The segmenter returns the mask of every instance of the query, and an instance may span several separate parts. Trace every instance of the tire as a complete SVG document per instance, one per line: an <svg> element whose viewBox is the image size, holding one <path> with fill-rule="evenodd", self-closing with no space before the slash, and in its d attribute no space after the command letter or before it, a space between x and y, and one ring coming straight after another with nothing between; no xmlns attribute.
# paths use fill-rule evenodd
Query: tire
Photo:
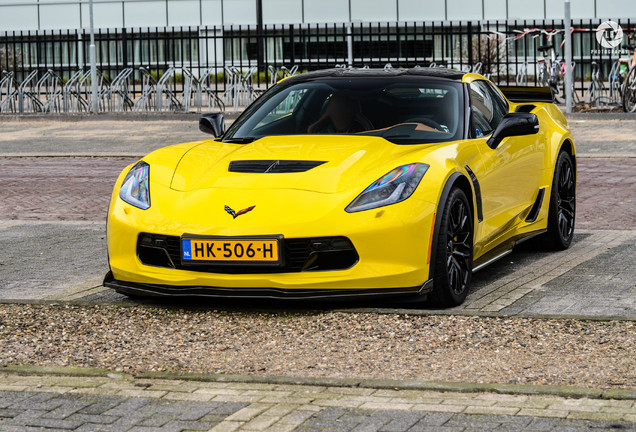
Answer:
<svg viewBox="0 0 636 432"><path fill-rule="evenodd" d="M622 97L622 102L623 108L625 112L632 112L636 111L636 67L630 70L625 80Z"/></svg>
<svg viewBox="0 0 636 432"><path fill-rule="evenodd" d="M576 212L576 176L572 159L567 152L561 151L557 159L551 191L548 218L548 227L547 231L541 238L541 243L544 248L550 250L563 250L569 247L573 238Z"/></svg>
<svg viewBox="0 0 636 432"><path fill-rule="evenodd" d="M434 305L440 307L449 307L458 305L464 302L469 290L472 273L473 253L473 219L470 205L466 196L460 188L452 188L444 207L438 237L434 269L433 291L429 298Z"/></svg>

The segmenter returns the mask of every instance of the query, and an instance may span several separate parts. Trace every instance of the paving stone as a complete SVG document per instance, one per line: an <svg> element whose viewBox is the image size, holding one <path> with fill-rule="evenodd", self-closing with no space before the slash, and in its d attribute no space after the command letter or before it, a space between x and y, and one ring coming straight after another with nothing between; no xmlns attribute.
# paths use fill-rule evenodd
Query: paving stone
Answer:
<svg viewBox="0 0 636 432"><path fill-rule="evenodd" d="M526 431L541 432L547 432L552 430L561 420L554 418L533 418L529 417L530 421L526 427Z"/></svg>
<svg viewBox="0 0 636 432"><path fill-rule="evenodd" d="M119 417L102 415L92 414L87 414L75 413L67 418L67 420L76 421L84 423L109 424L111 424L116 421Z"/></svg>
<svg viewBox="0 0 636 432"><path fill-rule="evenodd" d="M380 430L390 432L399 432L408 430L415 424L423 418L422 413L417 413L403 412L396 416L387 424L383 426Z"/></svg>
<svg viewBox="0 0 636 432"><path fill-rule="evenodd" d="M445 424L452 418L453 414L449 413L429 413L419 420L417 424L421 426L441 426Z"/></svg>

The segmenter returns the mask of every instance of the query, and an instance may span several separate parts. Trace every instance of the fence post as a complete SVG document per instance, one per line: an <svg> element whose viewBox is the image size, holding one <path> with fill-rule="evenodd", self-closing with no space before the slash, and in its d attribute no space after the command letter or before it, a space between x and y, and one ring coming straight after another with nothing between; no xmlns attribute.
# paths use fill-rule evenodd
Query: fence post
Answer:
<svg viewBox="0 0 636 432"><path fill-rule="evenodd" d="M571 44L572 40L571 33L570 0L565 0L564 4L565 26L565 84L566 112L571 114L572 110L572 105L573 69L571 68L572 60L572 48Z"/></svg>
<svg viewBox="0 0 636 432"><path fill-rule="evenodd" d="M262 0L256 0L256 8L257 30L257 71L260 72L265 70L264 59L264 40L263 21L263 17Z"/></svg>
<svg viewBox="0 0 636 432"><path fill-rule="evenodd" d="M92 102L91 111L96 114L99 110L98 91L97 75L96 66L96 53L94 33L94 25L93 4L93 0L90 0L89 6L90 26L90 48L89 46L90 54L91 80L92 88Z"/></svg>
<svg viewBox="0 0 636 432"><path fill-rule="evenodd" d="M128 68L128 63L127 54L128 54L127 47L127 33L126 28L122 28L121 38L122 48L122 55L123 65L122 70Z"/></svg>
<svg viewBox="0 0 636 432"><path fill-rule="evenodd" d="M351 67L353 66L353 43L352 28L352 24L350 21L347 25L347 44L348 62L348 66Z"/></svg>
<svg viewBox="0 0 636 432"><path fill-rule="evenodd" d="M295 63L295 28L293 24L289 26L289 30L290 52L290 63L292 67Z"/></svg>
<svg viewBox="0 0 636 432"><path fill-rule="evenodd" d="M472 22L470 21L468 23L467 21L467 26L468 48L468 64L471 68L472 71L473 63L473 53L472 36L473 38L472 31Z"/></svg>

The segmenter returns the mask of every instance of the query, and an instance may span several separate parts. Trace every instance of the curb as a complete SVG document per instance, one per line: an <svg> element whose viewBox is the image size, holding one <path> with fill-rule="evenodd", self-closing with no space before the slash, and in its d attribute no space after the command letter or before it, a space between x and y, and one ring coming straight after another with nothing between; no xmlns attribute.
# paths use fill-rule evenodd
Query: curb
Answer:
<svg viewBox="0 0 636 432"><path fill-rule="evenodd" d="M365 379L297 377L278 376L224 375L212 374L152 372L137 374L132 374L96 368L54 367L11 365L0 366L0 373L30 376L106 377L116 379L159 379L164 380L262 384L285 385L303 385L308 386L408 390L465 393L481 393L485 392L512 395L536 395L578 399L584 398L595 399L636 400L636 389L598 389L570 386L547 386L512 384L439 382Z"/></svg>
<svg viewBox="0 0 636 432"><path fill-rule="evenodd" d="M566 119L571 120L591 120L595 119L610 120L636 120L636 113L630 113L619 111L614 112L590 112L568 113L564 113Z"/></svg>
<svg viewBox="0 0 636 432"><path fill-rule="evenodd" d="M565 320L578 321L603 322L636 322L636 316L598 316L576 315L542 314L531 315L527 314L511 314L492 312L466 311L448 311L432 309L386 308L370 308L363 307L341 308L334 304L331 308L325 308L331 312L349 314L407 315L412 316L455 316L477 318L504 319L553 320L563 321ZM185 298L182 303L168 305L149 298L135 302L128 300L113 302L98 302L82 300L34 299L0 299L0 305L29 305L52 306L64 305L81 307L104 306L127 308L141 307L162 309L169 308L175 308L187 310L202 310L207 311L212 309L206 306L198 306L195 299L189 301ZM231 306L225 307L217 305L213 309L228 311L247 311L239 306ZM248 311L284 311L284 308L255 308ZM315 305L301 310L305 311L326 310ZM2 371L2 365L0 365L0 371Z"/></svg>

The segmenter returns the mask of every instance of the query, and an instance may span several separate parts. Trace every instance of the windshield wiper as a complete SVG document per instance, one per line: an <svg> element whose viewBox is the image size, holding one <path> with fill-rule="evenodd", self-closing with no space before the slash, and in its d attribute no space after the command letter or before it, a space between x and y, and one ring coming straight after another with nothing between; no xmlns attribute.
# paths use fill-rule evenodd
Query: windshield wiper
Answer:
<svg viewBox="0 0 636 432"><path fill-rule="evenodd" d="M230 143L234 143L245 144L250 143L256 140L256 138L254 137L239 137L237 138L230 138L223 140L223 142Z"/></svg>

